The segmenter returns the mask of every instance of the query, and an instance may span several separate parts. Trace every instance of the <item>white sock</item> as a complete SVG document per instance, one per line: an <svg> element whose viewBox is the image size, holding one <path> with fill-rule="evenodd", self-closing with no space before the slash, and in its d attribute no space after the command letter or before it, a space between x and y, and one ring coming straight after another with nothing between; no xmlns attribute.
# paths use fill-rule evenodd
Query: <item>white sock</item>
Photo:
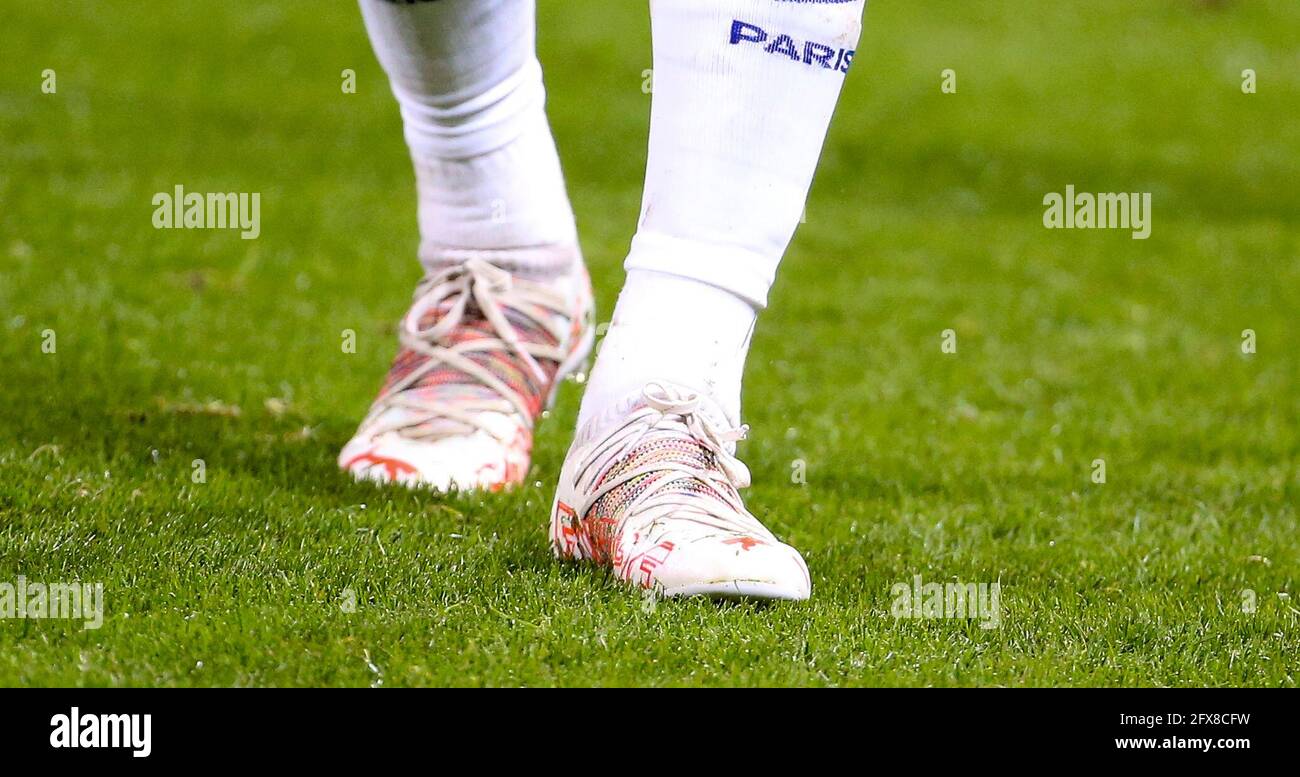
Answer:
<svg viewBox="0 0 1300 777"><path fill-rule="evenodd" d="M583 398L578 426L633 397L650 381L668 381L696 391L712 399L731 425L739 424L741 377L757 311L749 302L725 290L687 278L650 271L630 269L608 329L600 343L598 357ZM601 418L598 423L614 422L614 418Z"/></svg>
<svg viewBox="0 0 1300 777"><path fill-rule="evenodd" d="M544 111L545 94L541 69L535 53L535 0L449 0L412 4L360 0L362 14L379 61L387 73L399 104L417 180L421 260L430 265L444 262L445 249L491 249L574 245L576 232L556 149Z"/></svg>
<svg viewBox="0 0 1300 777"><path fill-rule="evenodd" d="M583 400L580 424L588 422L651 380L669 379L709 394L734 423L739 419L740 381L756 309L764 306L779 262L799 221L830 119L861 30L862 0L651 0L654 70L649 154L640 223L625 265L628 277Z"/></svg>

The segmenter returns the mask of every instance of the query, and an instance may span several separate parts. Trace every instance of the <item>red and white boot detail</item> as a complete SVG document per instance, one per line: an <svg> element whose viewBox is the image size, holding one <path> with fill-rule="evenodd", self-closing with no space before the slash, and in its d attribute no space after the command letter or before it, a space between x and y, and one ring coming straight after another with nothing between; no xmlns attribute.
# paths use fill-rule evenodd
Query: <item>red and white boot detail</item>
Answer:
<svg viewBox="0 0 1300 777"><path fill-rule="evenodd" d="M565 460L552 512L550 540L558 558L584 559L612 569L621 580L671 596L804 600L810 596L811 583L806 564L797 550L779 540L744 507L737 490L749 486L749 470L734 456L734 442L744 437L745 429L726 431L724 416L704 397L678 386L652 383L637 397L581 430Z"/></svg>
<svg viewBox="0 0 1300 777"><path fill-rule="evenodd" d="M523 481L529 468L534 424L551 402L563 377L579 369L589 355L594 337L592 293L589 280L576 247L498 251L445 251L445 264L428 273L417 288L414 303L400 324L400 350L375 403L338 458L339 466L357 478L439 490L497 490Z"/></svg>

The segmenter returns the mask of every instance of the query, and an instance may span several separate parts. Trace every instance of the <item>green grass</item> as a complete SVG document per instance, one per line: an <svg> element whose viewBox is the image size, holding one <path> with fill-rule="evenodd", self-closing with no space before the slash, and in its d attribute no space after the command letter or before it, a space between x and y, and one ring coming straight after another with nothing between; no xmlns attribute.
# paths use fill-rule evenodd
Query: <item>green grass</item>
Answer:
<svg viewBox="0 0 1300 777"><path fill-rule="evenodd" d="M1295 2L942 3L874 0L810 201L754 344L745 387L752 509L807 556L815 584L811 603L776 606L644 601L597 570L554 564L545 545L546 513L579 398L571 385L539 435L532 485L506 495L448 499L349 482L332 463L375 391L395 347L393 327L416 280L413 186L396 110L351 3L140 4L120 1L12 5L0 31L0 580L103 582L106 622L95 632L62 621L0 620L0 683L8 685L588 684L1027 685L1297 685L1300 458L1300 60ZM540 31L552 116L604 316L608 316L639 205L649 101L640 86L650 56L644 3L542 0ZM150 197L179 183L194 191L261 191L262 237L244 242L231 232L153 230ZM1072 183L1081 191L1152 191L1152 238L1135 242L1126 232L1044 230L1042 196ZM1002 583L1003 624L890 618L891 587L914 578ZM957 94L939 92L942 69L958 71ZM1240 92L1242 69L1258 71L1258 94ZM357 70L358 93L340 92L341 69ZM40 93L42 69L57 70L57 94ZM357 331L357 354L341 353L341 330ZM1242 330L1257 332L1258 353L1241 354ZM958 333L957 354L940 352L942 330ZM41 352L43 330L56 331L57 353ZM806 462L807 484L792 483L793 461ZM340 611L345 588L357 593L356 612ZM206 483L191 482L193 460L206 462ZM1093 460L1105 459L1106 483L1092 482Z"/></svg>

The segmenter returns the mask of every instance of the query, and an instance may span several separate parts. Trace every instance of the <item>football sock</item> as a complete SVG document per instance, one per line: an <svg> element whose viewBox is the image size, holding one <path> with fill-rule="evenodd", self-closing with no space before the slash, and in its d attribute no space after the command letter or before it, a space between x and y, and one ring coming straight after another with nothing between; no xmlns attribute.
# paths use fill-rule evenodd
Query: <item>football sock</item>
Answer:
<svg viewBox="0 0 1300 777"><path fill-rule="evenodd" d="M614 422L626 409L624 400L635 397L648 382L666 381L690 388L713 399L715 412L726 416L715 421L737 425L739 416L741 376L757 312L752 303L726 290L685 277L640 269L631 269L616 305L611 323L600 344L595 367L582 401L579 425L610 409L614 415L597 423Z"/></svg>
<svg viewBox="0 0 1300 777"><path fill-rule="evenodd" d="M576 244L576 231L556 149L544 110L545 95L541 68L535 53L535 0L454 0L408 4L371 0L360 0L363 17L375 51L396 96L416 174L421 261L435 267L460 254L446 249L568 248ZM555 252L522 252L524 263L533 255L542 266L555 264ZM563 252L576 260L576 250Z"/></svg>
<svg viewBox="0 0 1300 777"><path fill-rule="evenodd" d="M865 0L651 0L654 67L648 162L639 226L626 261L627 277L583 400L579 425L599 418L650 381L667 379L708 395L733 424L739 423L741 375L757 310L764 306L778 265L798 223L835 104L859 37Z"/></svg>

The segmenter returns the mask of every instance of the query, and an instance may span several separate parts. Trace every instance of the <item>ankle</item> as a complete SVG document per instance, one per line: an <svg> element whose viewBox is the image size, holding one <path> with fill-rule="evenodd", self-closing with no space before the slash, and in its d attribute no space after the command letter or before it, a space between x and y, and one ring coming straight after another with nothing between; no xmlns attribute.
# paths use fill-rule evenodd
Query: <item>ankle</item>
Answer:
<svg viewBox="0 0 1300 777"><path fill-rule="evenodd" d="M717 406L731 425L739 424L741 379L757 311L742 299L722 289L685 278L644 270L631 270L621 294L585 393L579 420L580 425L599 418L629 396L635 396L651 381L664 381L695 391Z"/></svg>

